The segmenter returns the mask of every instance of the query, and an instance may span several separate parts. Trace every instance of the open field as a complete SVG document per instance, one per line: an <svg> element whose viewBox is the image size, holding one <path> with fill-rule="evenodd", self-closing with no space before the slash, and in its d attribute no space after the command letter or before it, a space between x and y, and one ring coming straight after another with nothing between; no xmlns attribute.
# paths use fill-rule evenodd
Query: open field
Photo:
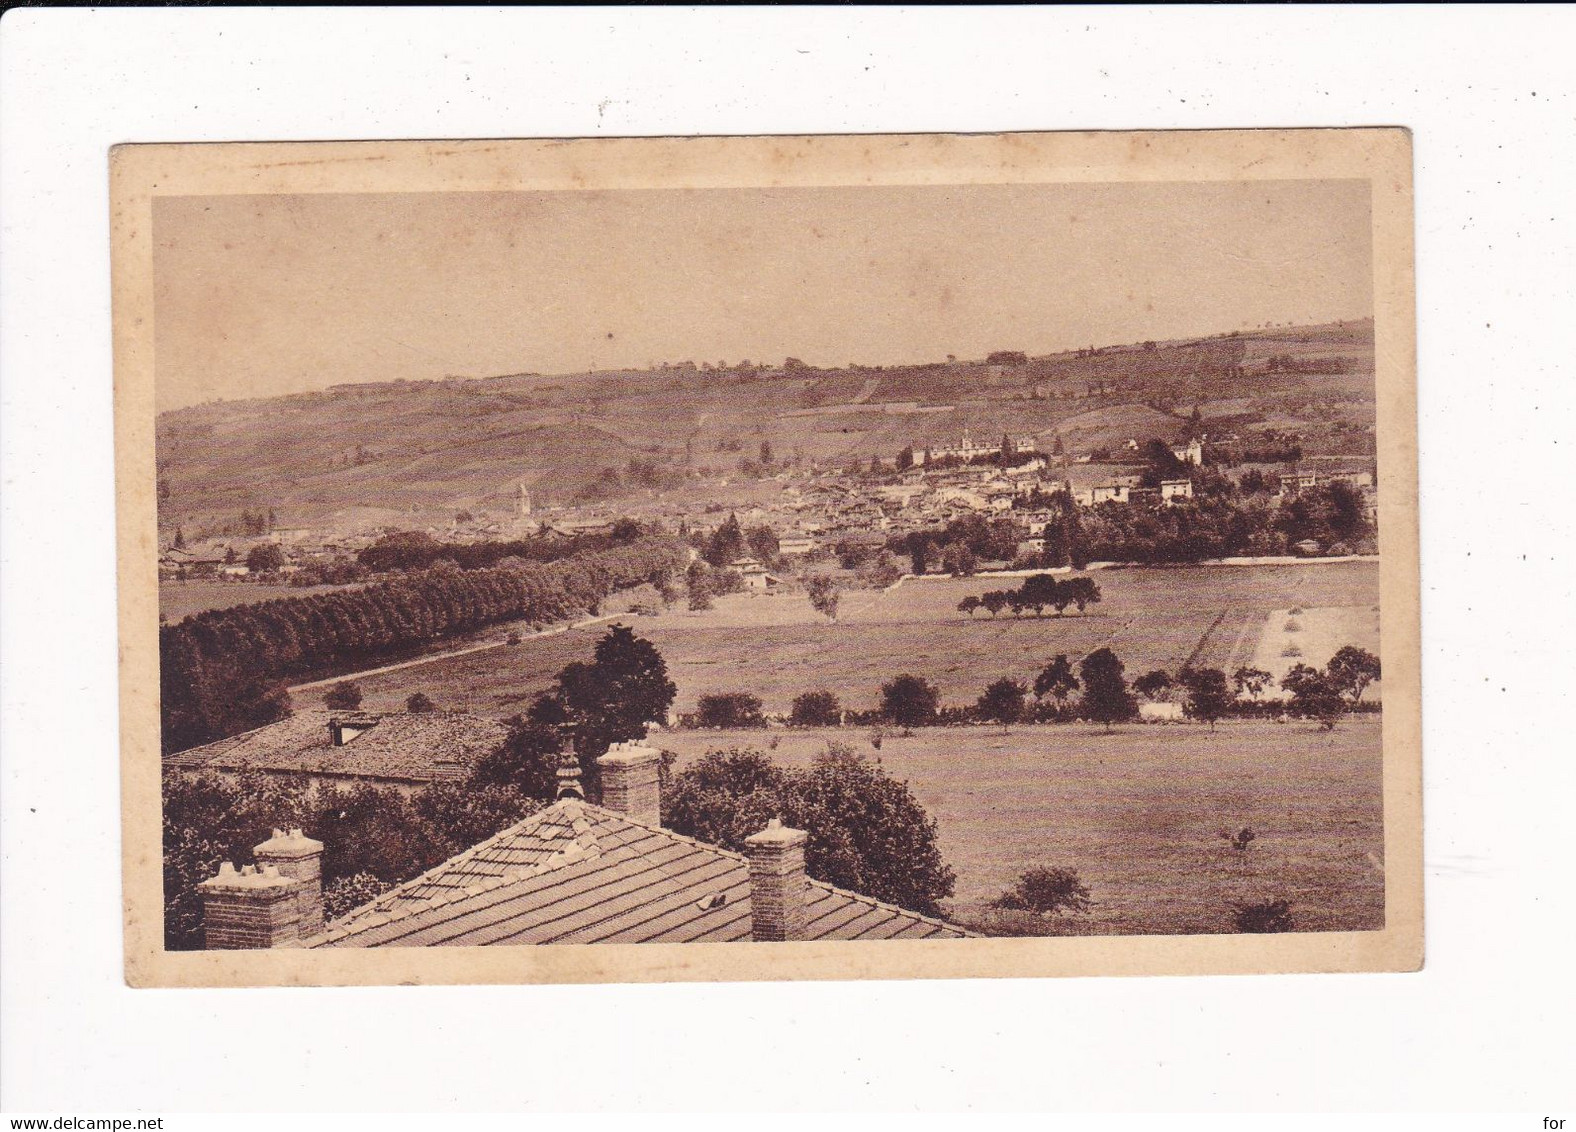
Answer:
<svg viewBox="0 0 1576 1132"><path fill-rule="evenodd" d="M636 632L657 644L679 689L675 708L689 712L701 694L712 691L748 691L761 697L769 712L786 712L797 694L814 688L829 688L849 707L874 706L882 683L903 671L921 675L940 686L944 703L971 703L989 681L1006 674L1026 681L1058 652L1075 659L1108 644L1124 663L1130 679L1154 668L1174 669L1185 663L1231 668L1251 662L1272 614L1293 607L1369 610L1377 601L1378 564L1373 561L1248 567L1143 568L1096 571L1105 599L1086 616L967 618L954 608L964 595L1017 584L1009 579L940 579L906 582L891 591L847 591L837 625L813 613L803 595L730 596L703 614L674 607L659 616L631 619ZM372 677L362 683L368 708L396 707L412 691L424 691L444 708L502 714L520 711L569 660L588 659L599 630L575 630L559 636Z"/></svg>
<svg viewBox="0 0 1576 1132"><path fill-rule="evenodd" d="M1379 640L1379 607L1376 603L1370 606L1306 607L1295 613L1290 609L1273 611L1266 620L1251 664L1271 673L1277 683L1296 663L1322 668L1342 646L1349 644L1377 653ZM1376 682L1364 691L1363 699L1382 700L1382 682Z"/></svg>
<svg viewBox="0 0 1576 1132"><path fill-rule="evenodd" d="M887 736L878 757L889 772L906 781L937 824L941 852L958 876L951 914L969 923L1026 868L1041 865L1077 868L1097 905L1088 916L1063 916L1057 928L1082 934L1186 934L1230 931L1232 903L1287 898L1299 930L1372 930L1384 926L1384 892L1379 720L1351 717L1330 734L1304 724L1235 721L1212 732L1201 726L1125 726L1108 735L1083 725L1021 727L925 729L907 738ZM679 756L680 769L710 749L753 746L785 765L806 765L834 738L876 758L862 730L788 731L762 732L667 732L656 739ZM1245 854L1234 850L1218 831L1248 826L1257 834Z"/></svg>

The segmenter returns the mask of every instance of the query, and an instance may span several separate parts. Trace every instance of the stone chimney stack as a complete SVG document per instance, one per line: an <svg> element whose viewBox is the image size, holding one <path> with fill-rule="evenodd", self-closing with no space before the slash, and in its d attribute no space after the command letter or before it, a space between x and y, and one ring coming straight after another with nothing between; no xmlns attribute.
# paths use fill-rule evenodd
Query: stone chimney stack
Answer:
<svg viewBox="0 0 1576 1132"><path fill-rule="evenodd" d="M635 820L653 825L660 825L660 752L639 742L614 743L598 761L602 787L602 807Z"/></svg>
<svg viewBox="0 0 1576 1132"><path fill-rule="evenodd" d="M297 899L298 882L283 876L271 865L259 868L249 865L238 871L232 862L225 862L217 875L198 885L203 901L204 945L206 949L259 949L296 946L302 937Z"/></svg>
<svg viewBox="0 0 1576 1132"><path fill-rule="evenodd" d="M324 847L322 842L306 837L299 827L286 832L275 828L270 839L254 847L254 858L260 868L274 867L279 874L296 882L299 931L302 938L318 934L324 930L324 916L321 877L321 859Z"/></svg>
<svg viewBox="0 0 1576 1132"><path fill-rule="evenodd" d="M786 827L777 819L773 819L766 828L744 840L749 866L752 936L755 942L776 942L805 939L808 898L805 856L806 832Z"/></svg>

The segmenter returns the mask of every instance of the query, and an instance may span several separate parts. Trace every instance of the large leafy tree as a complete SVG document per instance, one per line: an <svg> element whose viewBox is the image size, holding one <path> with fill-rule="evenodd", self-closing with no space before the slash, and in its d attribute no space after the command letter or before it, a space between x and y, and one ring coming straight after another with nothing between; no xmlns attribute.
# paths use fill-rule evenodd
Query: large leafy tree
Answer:
<svg viewBox="0 0 1576 1132"><path fill-rule="evenodd" d="M952 893L955 879L936 846L936 826L905 784L891 777L882 767L835 743L808 768L780 768L758 750L714 751L674 777L664 797L664 822L677 832L736 851L744 851L744 839L761 830L773 817L807 832L806 867L810 877L925 914L939 914L938 902Z"/></svg>
<svg viewBox="0 0 1576 1132"><path fill-rule="evenodd" d="M750 529L746 534L746 540L750 553L762 562L771 562L778 556L780 548L780 540L773 528L768 525L760 525Z"/></svg>
<svg viewBox="0 0 1576 1132"><path fill-rule="evenodd" d="M943 569L954 577L972 576L977 570L977 557L967 543L949 543L942 551L942 561Z"/></svg>
<svg viewBox="0 0 1576 1132"><path fill-rule="evenodd" d="M727 519L712 535L708 541L704 553L705 559L712 565L719 568L724 567L746 554L748 546L746 539L736 515L731 512Z"/></svg>
<svg viewBox="0 0 1576 1132"><path fill-rule="evenodd" d="M1058 654L1041 671L1036 677L1033 686L1033 692L1037 699L1042 699L1048 694L1060 704L1064 702L1071 693L1079 688L1079 681L1066 654Z"/></svg>
<svg viewBox="0 0 1576 1132"><path fill-rule="evenodd" d="M637 637L629 626L613 625L596 644L592 663L574 662L559 671L556 688L550 695L573 728L573 743L583 760L595 760L613 743L644 737L647 723L664 719L677 691L659 651L650 641Z"/></svg>
<svg viewBox="0 0 1576 1132"><path fill-rule="evenodd" d="M1160 699L1173 685L1174 681L1170 674L1163 670L1157 669L1144 674L1136 679L1132 685L1133 690L1152 701Z"/></svg>
<svg viewBox="0 0 1576 1132"><path fill-rule="evenodd" d="M1059 610L1068 603L1061 595L1065 592L1064 584L1050 574L1035 574L1024 580L1018 591L1018 595L1023 605L1034 609L1037 616L1041 615L1046 604L1055 607Z"/></svg>
<svg viewBox="0 0 1576 1132"><path fill-rule="evenodd" d="M1108 732L1113 724L1130 718L1136 713L1136 703L1129 691L1123 673L1123 666L1111 649L1102 647L1086 656L1079 667L1083 686L1082 712L1087 718L1102 723Z"/></svg>
<svg viewBox="0 0 1576 1132"><path fill-rule="evenodd" d="M1271 682L1272 674L1262 669L1249 666L1242 666L1237 669L1232 678L1235 694L1240 697L1245 694L1256 698Z"/></svg>
<svg viewBox="0 0 1576 1132"><path fill-rule="evenodd" d="M1004 733L1008 725L1021 719L1028 690L1025 685L1008 677L1003 677L989 684L977 702L976 709L981 718L1002 724Z"/></svg>
<svg viewBox="0 0 1576 1132"><path fill-rule="evenodd" d="M1328 677L1343 694L1347 695L1354 704L1359 701L1363 691L1370 683L1381 678L1381 667L1379 658L1369 651L1349 645L1342 647L1328 662L1325 670Z"/></svg>
<svg viewBox="0 0 1576 1132"><path fill-rule="evenodd" d="M1293 666L1281 680L1280 686L1292 695L1294 708L1305 716L1316 719L1324 730L1332 730L1347 708L1341 685L1326 672L1301 663Z"/></svg>
<svg viewBox="0 0 1576 1132"><path fill-rule="evenodd" d="M273 543L263 543L252 548L247 554L246 565L252 573L264 573L280 569L286 562L285 556L281 547Z"/></svg>
<svg viewBox="0 0 1576 1132"><path fill-rule="evenodd" d="M939 690L921 677L910 674L903 674L882 686L882 716L893 723L906 728L926 725L934 720L939 702Z"/></svg>
<svg viewBox="0 0 1576 1132"><path fill-rule="evenodd" d="M557 782L556 775L564 743L559 732L551 723L516 716L508 721L509 731L504 743L478 760L471 773L471 782L478 788L497 786L513 787L526 797L549 801L556 796ZM565 718L561 712L552 712L553 701L548 701L543 710L561 724Z"/></svg>
<svg viewBox="0 0 1576 1132"><path fill-rule="evenodd" d="M805 583L807 595L812 607L819 613L835 622L837 618L840 596L840 591L836 580L829 575L817 574L807 578Z"/></svg>
<svg viewBox="0 0 1576 1132"><path fill-rule="evenodd" d="M760 698L748 692L706 693L699 698L697 708L697 720L700 726L715 728L746 728L763 726L765 722Z"/></svg>
<svg viewBox="0 0 1576 1132"><path fill-rule="evenodd" d="M1076 576L1068 579L1064 584L1064 592L1077 607L1081 615L1085 612L1088 605L1098 603L1102 600L1101 590L1097 582L1087 576Z"/></svg>
<svg viewBox="0 0 1576 1132"><path fill-rule="evenodd" d="M1189 718L1207 722L1213 730L1216 721L1227 711L1232 699L1224 672L1216 668L1185 668L1180 674L1180 681L1186 690L1186 698L1183 705L1184 714Z"/></svg>

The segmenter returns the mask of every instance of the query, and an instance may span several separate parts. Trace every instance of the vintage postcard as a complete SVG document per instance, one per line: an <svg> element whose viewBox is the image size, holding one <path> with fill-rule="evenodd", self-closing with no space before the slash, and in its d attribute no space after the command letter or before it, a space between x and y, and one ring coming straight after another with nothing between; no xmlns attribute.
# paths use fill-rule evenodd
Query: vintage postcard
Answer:
<svg viewBox="0 0 1576 1132"><path fill-rule="evenodd" d="M136 986L965 977L1413 970L1423 962L1411 144L1404 129L120 146L112 155L127 979Z"/></svg>

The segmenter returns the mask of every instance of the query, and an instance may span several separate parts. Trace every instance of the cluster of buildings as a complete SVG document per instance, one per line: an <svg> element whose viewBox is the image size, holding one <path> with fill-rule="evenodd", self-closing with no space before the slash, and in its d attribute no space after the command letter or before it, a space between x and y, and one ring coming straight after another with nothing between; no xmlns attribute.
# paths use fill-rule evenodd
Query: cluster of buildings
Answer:
<svg viewBox="0 0 1576 1132"><path fill-rule="evenodd" d="M1040 453L1033 435L981 443L965 431L958 441L904 450L913 459L884 462L889 473L876 477L814 467L785 470L763 483L777 482L775 492L754 492L755 501L728 508L712 502L703 509L677 492L631 505L610 503L537 509L524 482L511 488L509 515L459 513L453 522L427 530L437 541L470 542L526 537L569 538L608 533L624 514L655 521L678 534L707 536L733 513L745 527L770 526L778 537L781 558L802 558L847 542L881 544L893 533L935 528L964 517L1013 515L1029 532L1035 521L1023 501L1037 495L1067 494L1077 506L1167 506L1195 497L1192 470L1205 464L1205 437L1197 436L1170 448L1183 470L1153 487L1142 486L1139 476L1101 472L1083 455ZM313 563L342 559L375 542L381 531L324 535L293 528L254 538L211 539L162 552L160 577L246 578L249 551L264 541L281 547L287 563L276 572L287 575ZM1279 472L1279 500L1331 481L1346 482L1362 491L1372 516L1376 506L1372 471L1336 465L1326 468L1310 464ZM736 565L751 590L768 588L767 565L752 560Z"/></svg>
<svg viewBox="0 0 1576 1132"><path fill-rule="evenodd" d="M974 440L966 428L959 442L914 449L913 459L915 466L924 466L940 460L952 459L966 463L978 459L989 459L1036 452L1036 439L1031 436L1013 438L1004 436L1001 440L994 443L985 443Z"/></svg>
<svg viewBox="0 0 1576 1132"><path fill-rule="evenodd" d="M309 565L340 560L374 544L378 533L323 533L304 528L277 528L261 535L203 537L172 542L161 549L158 561L159 579L214 578L224 580L244 580L255 572L249 564L255 550L266 547L278 548L280 564L268 572L288 577Z"/></svg>

